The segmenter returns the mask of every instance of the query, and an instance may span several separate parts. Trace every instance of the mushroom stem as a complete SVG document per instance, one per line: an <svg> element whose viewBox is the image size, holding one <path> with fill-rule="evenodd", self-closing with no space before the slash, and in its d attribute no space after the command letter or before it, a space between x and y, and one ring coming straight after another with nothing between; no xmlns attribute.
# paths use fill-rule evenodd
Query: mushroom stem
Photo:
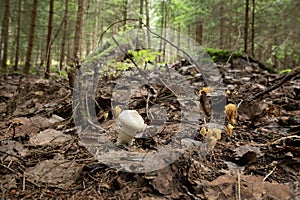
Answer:
<svg viewBox="0 0 300 200"><path fill-rule="evenodd" d="M119 146L120 145L132 145L133 136L125 133L124 131L120 130L118 130L119 135L118 133L117 143L115 143Z"/></svg>

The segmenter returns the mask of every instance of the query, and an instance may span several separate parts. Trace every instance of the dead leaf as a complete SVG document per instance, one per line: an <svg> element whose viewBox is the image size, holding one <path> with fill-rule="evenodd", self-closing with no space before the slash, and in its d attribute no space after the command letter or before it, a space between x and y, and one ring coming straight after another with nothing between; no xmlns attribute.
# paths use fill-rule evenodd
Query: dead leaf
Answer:
<svg viewBox="0 0 300 200"><path fill-rule="evenodd" d="M273 199L277 199L286 200L292 198L292 193L287 185L282 184L274 183L263 182L263 177L257 176L247 176L241 175L241 179L240 186L241 199L247 199L251 200L262 199L267 197L271 197ZM210 198L218 196L217 199L236 200L237 184L238 184L237 180L237 176L229 175L222 175L216 179L211 182L207 183L205 187L205 197Z"/></svg>
<svg viewBox="0 0 300 200"><path fill-rule="evenodd" d="M169 167L166 167L157 171L157 177L156 175L150 184L155 188L153 189L155 189L160 192L160 193L164 195L168 195L172 193L173 192L175 188L174 189L173 177L175 177L174 173L173 173Z"/></svg>
<svg viewBox="0 0 300 200"><path fill-rule="evenodd" d="M33 145L37 145L54 144L60 144L65 142L69 140L71 140L72 137L69 135L63 134L62 132L54 130L55 129L47 129L43 131L30 138L30 143Z"/></svg>
<svg viewBox="0 0 300 200"><path fill-rule="evenodd" d="M70 186L76 181L80 174L81 168L81 166L77 164L73 161L65 160L64 159L60 160L53 159L51 160L46 160L39 163L35 166L27 169L26 171L27 177L34 181L39 182L46 183L52 185L56 185L62 187Z"/></svg>

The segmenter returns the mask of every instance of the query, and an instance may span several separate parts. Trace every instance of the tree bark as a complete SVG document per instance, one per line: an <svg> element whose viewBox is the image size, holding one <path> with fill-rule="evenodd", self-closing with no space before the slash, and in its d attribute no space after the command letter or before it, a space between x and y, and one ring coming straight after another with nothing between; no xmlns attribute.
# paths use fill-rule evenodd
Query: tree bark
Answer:
<svg viewBox="0 0 300 200"><path fill-rule="evenodd" d="M221 1L220 4L220 48L223 49L224 47L224 37L225 27L224 10L224 1Z"/></svg>
<svg viewBox="0 0 300 200"><path fill-rule="evenodd" d="M17 30L16 43L15 60L13 71L17 71L18 69L19 58L20 48L20 41L21 25L21 16L22 10L23 0L19 0L18 3L18 8L17 25Z"/></svg>
<svg viewBox="0 0 300 200"><path fill-rule="evenodd" d="M54 4L54 0L50 0L49 11L48 29L47 39L46 56L46 65L45 78L48 79L49 79L50 75L51 56L51 48L52 38L53 26L53 22Z"/></svg>
<svg viewBox="0 0 300 200"><path fill-rule="evenodd" d="M123 28L125 31L127 23L127 18L128 4L128 0L124 0L124 8L123 13L124 17L123 15L124 19L123 18L124 21Z"/></svg>
<svg viewBox="0 0 300 200"><path fill-rule="evenodd" d="M145 0L145 4L146 20L146 27L149 28L150 28L150 21L149 6L149 0ZM150 50L151 48L151 37L150 32L148 29L147 31L148 47Z"/></svg>
<svg viewBox="0 0 300 200"><path fill-rule="evenodd" d="M74 47L73 57L75 62L75 65L78 66L80 65L81 54L82 46L82 35L83 29L82 29L84 13L84 0L78 0L78 4L77 17L75 30Z"/></svg>
<svg viewBox="0 0 300 200"><path fill-rule="evenodd" d="M59 65L60 70L64 69L63 68L63 64L65 57L65 50L66 42L66 38L68 23L68 0L65 0L65 6L63 28L63 32L61 46L60 60Z"/></svg>
<svg viewBox="0 0 300 200"><path fill-rule="evenodd" d="M244 32L244 53L246 53L247 55L248 49L248 33L249 17L249 0L246 0L245 11L245 17Z"/></svg>
<svg viewBox="0 0 300 200"><path fill-rule="evenodd" d="M3 42L3 50L2 65L2 70L5 77L6 77L7 71L7 64L8 50L9 28L9 22L10 2L9 0L5 0L5 7L4 11L3 26L2 32ZM0 44L1 46L2 44L2 43Z"/></svg>
<svg viewBox="0 0 300 200"><path fill-rule="evenodd" d="M201 46L202 44L202 38L203 30L203 26L201 21L200 20L197 24L196 22L196 42L198 42Z"/></svg>
<svg viewBox="0 0 300 200"><path fill-rule="evenodd" d="M143 14L143 4L144 0L140 0L140 4L139 17L139 28L142 28L143 24L143 16L142 18Z"/></svg>
<svg viewBox="0 0 300 200"><path fill-rule="evenodd" d="M35 22L37 10L38 0L33 0L32 6L32 10L31 23L30 29L28 37L28 45L27 50L25 63L24 70L24 74L28 74L30 69L31 63L31 58L33 46L35 31Z"/></svg>
<svg viewBox="0 0 300 200"><path fill-rule="evenodd" d="M254 48L255 32L255 25L254 27L255 23L255 0L252 0L252 15L251 30L251 55L254 59L255 55Z"/></svg>

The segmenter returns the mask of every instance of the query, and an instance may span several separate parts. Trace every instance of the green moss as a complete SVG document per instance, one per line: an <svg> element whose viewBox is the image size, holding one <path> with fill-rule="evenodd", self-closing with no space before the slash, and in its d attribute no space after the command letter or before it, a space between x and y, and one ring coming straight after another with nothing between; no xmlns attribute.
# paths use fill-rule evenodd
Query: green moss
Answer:
<svg viewBox="0 0 300 200"><path fill-rule="evenodd" d="M210 56L212 58L213 62L227 62L230 56L231 56L231 60L230 61L235 58L240 57L244 54L240 53L241 52L233 52L229 50L225 50L210 48L205 48L205 49ZM232 57L231 55L232 53Z"/></svg>

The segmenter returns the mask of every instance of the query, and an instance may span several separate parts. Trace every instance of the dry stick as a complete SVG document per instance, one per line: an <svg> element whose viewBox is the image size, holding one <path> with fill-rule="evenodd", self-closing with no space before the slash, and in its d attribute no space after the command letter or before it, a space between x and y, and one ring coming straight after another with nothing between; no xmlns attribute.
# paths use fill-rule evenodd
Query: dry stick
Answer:
<svg viewBox="0 0 300 200"><path fill-rule="evenodd" d="M25 191L26 185L25 171L24 170L23 177L23 181L22 179L23 182L22 187L22 191Z"/></svg>
<svg viewBox="0 0 300 200"><path fill-rule="evenodd" d="M292 72L291 72L282 77L281 81L279 81L279 82L275 84L263 91L259 93L254 96L249 100L250 102L261 97L265 94L270 92L271 91L276 89L282 85L286 82L288 81L299 74L300 74L300 67L295 68Z"/></svg>
<svg viewBox="0 0 300 200"><path fill-rule="evenodd" d="M238 195L237 193L238 197L237 195L238 198L236 199L241 200L241 179L239 170L237 174L238 184L237 182L238 188L237 187Z"/></svg>
<svg viewBox="0 0 300 200"><path fill-rule="evenodd" d="M277 166L276 166L270 171L272 172L270 172L264 177L263 182L265 182L268 177L276 170Z"/></svg>

